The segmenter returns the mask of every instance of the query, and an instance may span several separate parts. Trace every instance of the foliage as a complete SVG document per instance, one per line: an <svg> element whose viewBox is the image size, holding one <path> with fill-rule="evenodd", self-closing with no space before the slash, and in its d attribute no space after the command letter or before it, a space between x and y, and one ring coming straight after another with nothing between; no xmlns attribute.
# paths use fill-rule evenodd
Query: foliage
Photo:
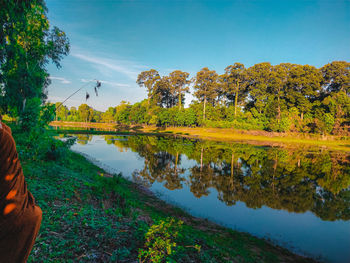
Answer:
<svg viewBox="0 0 350 263"><path fill-rule="evenodd" d="M287 132L316 133L324 135L330 134L346 136L350 135L350 96L348 91L350 71L349 62L335 61L319 69L309 65L302 65L287 63L283 63L274 66L267 62L257 64L245 69L244 64L238 63L226 67L224 74L219 76L216 72L205 68L201 69L192 80L194 91L193 95L197 98L187 108L183 108L183 100L189 89L188 73L177 70L172 72L167 76L160 76L156 69L140 73L137 83L148 90L148 99L134 104L123 102L119 106L109 108L106 112L100 113L94 110L91 121L114 122L127 125L147 124L161 126L183 126L192 127L197 126L254 130L262 130L287 133ZM74 108L67 112L62 109L59 119L74 121L86 121L75 114L76 109Z"/></svg>
<svg viewBox="0 0 350 263"><path fill-rule="evenodd" d="M0 106L3 111L15 117L19 116L23 123L23 127L27 129L36 123L39 116L38 111L33 108L35 107L39 108L40 103L37 101L43 102L46 97L45 88L50 84L49 75L46 69L47 64L51 61L58 67L60 67L60 61L69 51L69 42L67 37L64 32L55 27L50 29L47 14L47 9L44 1L38 0L25 1L21 0L19 1L2 1L0 15L0 81ZM27 105L30 109L26 110Z"/></svg>
<svg viewBox="0 0 350 263"><path fill-rule="evenodd" d="M139 262L150 262L157 263L164 262L167 256L173 254L175 249L177 245L175 241L179 233L181 227L183 223L180 219L177 223L174 218L167 218L164 220L160 220L157 224L153 224L149 229L145 235L145 248L139 250Z"/></svg>

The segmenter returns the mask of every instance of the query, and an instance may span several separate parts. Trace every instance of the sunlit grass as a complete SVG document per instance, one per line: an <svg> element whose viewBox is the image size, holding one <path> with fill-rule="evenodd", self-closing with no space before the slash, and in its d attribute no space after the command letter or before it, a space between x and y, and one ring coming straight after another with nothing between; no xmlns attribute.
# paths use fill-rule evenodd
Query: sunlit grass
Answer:
<svg viewBox="0 0 350 263"><path fill-rule="evenodd" d="M143 133L148 135L161 134L173 134L212 140L231 141L242 141L250 143L256 143L269 145L274 144L278 144L279 146L292 147L290 146L306 145L322 147L326 147L333 150L350 151L350 139L333 136L329 136L323 137L319 135L293 134L285 134L269 133L262 131L250 131L219 128L202 128L198 127L194 128L180 127L169 127L165 129L162 129L152 126L137 127L136 129L131 126L117 126L116 124L108 123L86 123L64 122L53 122L52 124L68 128L69 127L93 128L100 129L99 131L77 130L72 131L72 133L105 134L121 134L134 133L138 134ZM69 130L62 131L68 134Z"/></svg>

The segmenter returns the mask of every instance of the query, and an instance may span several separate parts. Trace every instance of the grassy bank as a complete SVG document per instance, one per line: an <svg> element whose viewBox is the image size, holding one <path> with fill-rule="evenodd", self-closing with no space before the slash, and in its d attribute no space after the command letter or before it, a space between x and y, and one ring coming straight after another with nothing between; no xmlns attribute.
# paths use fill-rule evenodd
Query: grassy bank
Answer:
<svg viewBox="0 0 350 263"><path fill-rule="evenodd" d="M117 126L111 123L86 123L64 122L52 122L51 125L59 127L63 127L68 130L62 132L70 133L109 134L141 133L150 135L159 134L167 135L171 134L173 135L198 138L211 140L226 141L239 141L256 144L276 146L296 146L301 144L305 145L325 147L333 150L350 151L350 138L346 137L332 136L323 137L319 135L301 134L288 134L259 131L250 131L230 129L220 128L205 128L169 127L165 129L159 128L152 126ZM77 129L78 128L92 128L99 129L99 131L79 130L69 130L69 127Z"/></svg>
<svg viewBox="0 0 350 263"><path fill-rule="evenodd" d="M110 176L100 168L91 163L82 156L67 150L59 159L55 160L29 157L25 152L25 145L21 145L21 138L16 138L21 161L29 188L43 212L43 219L40 232L33 250L30 256L29 262L159 262L150 260L151 256L155 258L166 258L168 262L313 262L311 260L295 255L284 249L247 234L227 229L204 220L192 217L180 209L169 205L158 199L146 190L120 176Z"/></svg>

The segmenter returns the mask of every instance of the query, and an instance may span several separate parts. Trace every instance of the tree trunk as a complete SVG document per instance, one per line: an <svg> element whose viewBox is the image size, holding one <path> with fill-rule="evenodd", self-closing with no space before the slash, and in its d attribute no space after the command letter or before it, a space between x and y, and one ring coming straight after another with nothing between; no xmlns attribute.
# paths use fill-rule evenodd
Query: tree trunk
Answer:
<svg viewBox="0 0 350 263"><path fill-rule="evenodd" d="M200 172L202 172L203 164L203 146L201 149L201 161Z"/></svg>
<svg viewBox="0 0 350 263"><path fill-rule="evenodd" d="M235 110L234 115L236 118L237 110L238 96L238 86L235 94Z"/></svg>
<svg viewBox="0 0 350 263"><path fill-rule="evenodd" d="M277 118L279 124L281 117L280 100L280 96L278 96L278 110L277 108L278 112Z"/></svg>
<svg viewBox="0 0 350 263"><path fill-rule="evenodd" d="M203 121L205 121L205 117L206 105L206 97L204 98L203 111Z"/></svg>
<svg viewBox="0 0 350 263"><path fill-rule="evenodd" d="M175 164L175 172L177 169L178 157L179 155L177 151L176 155Z"/></svg>
<svg viewBox="0 0 350 263"><path fill-rule="evenodd" d="M231 165L231 178L233 176L234 168L234 163L233 165L234 159L234 155L232 152Z"/></svg>
<svg viewBox="0 0 350 263"><path fill-rule="evenodd" d="M179 110L181 110L182 102L181 89L179 89Z"/></svg>

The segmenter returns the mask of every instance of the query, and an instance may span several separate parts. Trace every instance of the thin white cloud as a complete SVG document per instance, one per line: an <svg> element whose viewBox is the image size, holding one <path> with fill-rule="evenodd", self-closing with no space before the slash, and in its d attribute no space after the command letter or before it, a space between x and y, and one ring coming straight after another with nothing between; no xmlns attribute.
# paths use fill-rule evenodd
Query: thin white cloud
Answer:
<svg viewBox="0 0 350 263"><path fill-rule="evenodd" d="M53 80L57 80L61 82L63 84L69 84L72 82L64 78L60 77L49 76L49 79Z"/></svg>
<svg viewBox="0 0 350 263"><path fill-rule="evenodd" d="M136 80L136 79L139 72L138 68L143 67L133 62L127 61L117 60L113 60L100 57L89 56L81 53L72 53L71 55L77 58L91 63L95 65L96 66L101 66L109 70L120 73L124 75L125 75L131 79Z"/></svg>
<svg viewBox="0 0 350 263"><path fill-rule="evenodd" d="M115 82L102 80L98 80L103 84L104 84L116 87L132 87L128 84L121 83ZM94 81L96 80L81 79L82 82L85 83L93 81Z"/></svg>
<svg viewBox="0 0 350 263"><path fill-rule="evenodd" d="M82 79L80 80L84 83L86 83L94 80Z"/></svg>

